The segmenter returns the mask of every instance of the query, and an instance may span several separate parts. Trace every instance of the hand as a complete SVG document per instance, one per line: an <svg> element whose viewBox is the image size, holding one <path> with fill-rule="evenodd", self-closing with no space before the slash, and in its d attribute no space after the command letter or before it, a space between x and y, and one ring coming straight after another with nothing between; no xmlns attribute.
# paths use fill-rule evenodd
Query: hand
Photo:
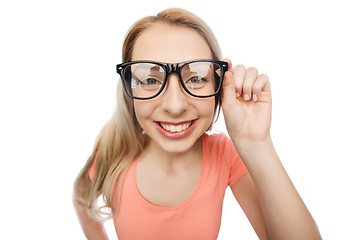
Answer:
<svg viewBox="0 0 360 240"><path fill-rule="evenodd" d="M267 75L262 74L258 76L258 72L256 68L250 68L246 69L243 65L238 65L233 68L230 60L225 59L229 64L229 69L225 74L223 86L223 95L222 108L228 132L233 141L248 142L262 142L271 137L270 136L271 114L271 105L272 101L270 83Z"/></svg>

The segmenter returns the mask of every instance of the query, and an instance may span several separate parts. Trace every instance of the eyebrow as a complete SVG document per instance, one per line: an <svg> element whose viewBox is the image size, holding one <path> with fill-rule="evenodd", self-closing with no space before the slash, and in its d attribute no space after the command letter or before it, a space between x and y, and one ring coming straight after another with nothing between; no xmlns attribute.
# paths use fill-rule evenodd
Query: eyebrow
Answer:
<svg viewBox="0 0 360 240"><path fill-rule="evenodd" d="M151 70L149 71L159 71L160 67L159 65L155 65L149 69Z"/></svg>

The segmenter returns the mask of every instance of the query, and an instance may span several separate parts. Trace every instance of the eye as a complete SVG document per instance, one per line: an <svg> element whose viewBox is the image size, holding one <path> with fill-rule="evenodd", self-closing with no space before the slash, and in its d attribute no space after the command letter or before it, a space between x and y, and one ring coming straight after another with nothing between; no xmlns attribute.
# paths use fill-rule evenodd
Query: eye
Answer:
<svg viewBox="0 0 360 240"><path fill-rule="evenodd" d="M186 82L186 84L194 84L205 83L209 81L205 78L202 78L198 76L196 76L189 78Z"/></svg>
<svg viewBox="0 0 360 240"><path fill-rule="evenodd" d="M160 81L154 78L147 78L138 82L142 85L151 85L162 84Z"/></svg>

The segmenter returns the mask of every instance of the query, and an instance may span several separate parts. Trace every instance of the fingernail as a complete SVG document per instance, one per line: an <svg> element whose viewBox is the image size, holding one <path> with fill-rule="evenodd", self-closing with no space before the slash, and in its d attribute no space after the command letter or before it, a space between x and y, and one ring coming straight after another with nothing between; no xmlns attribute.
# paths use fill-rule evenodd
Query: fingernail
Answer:
<svg viewBox="0 0 360 240"><path fill-rule="evenodd" d="M257 95L255 94L253 94L253 101L256 102L257 100Z"/></svg>
<svg viewBox="0 0 360 240"><path fill-rule="evenodd" d="M246 100L246 101L250 99L249 95L247 94L244 95L244 100Z"/></svg>
<svg viewBox="0 0 360 240"><path fill-rule="evenodd" d="M237 98L241 96L240 95L237 91L236 96Z"/></svg>

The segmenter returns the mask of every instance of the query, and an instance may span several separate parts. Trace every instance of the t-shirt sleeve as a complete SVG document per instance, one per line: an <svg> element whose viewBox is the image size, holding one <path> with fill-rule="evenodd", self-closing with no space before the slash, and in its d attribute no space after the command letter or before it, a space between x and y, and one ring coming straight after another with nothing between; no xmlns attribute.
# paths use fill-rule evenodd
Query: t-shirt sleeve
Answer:
<svg viewBox="0 0 360 240"><path fill-rule="evenodd" d="M88 175L91 181L93 181L94 177L95 177L96 169L96 165L99 152L98 150L95 155L94 159L88 171Z"/></svg>
<svg viewBox="0 0 360 240"><path fill-rule="evenodd" d="M227 161L229 169L229 174L228 185L230 186L235 183L248 172L248 171L245 165L238 154L230 138L226 136L224 136L225 140L224 153L224 157Z"/></svg>

